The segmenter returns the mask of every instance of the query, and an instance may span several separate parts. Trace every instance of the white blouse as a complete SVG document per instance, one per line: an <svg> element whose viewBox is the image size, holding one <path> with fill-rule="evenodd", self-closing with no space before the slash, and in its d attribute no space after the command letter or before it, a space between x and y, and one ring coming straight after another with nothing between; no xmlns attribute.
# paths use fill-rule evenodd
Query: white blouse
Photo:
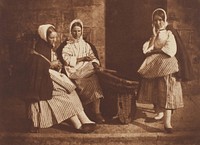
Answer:
<svg viewBox="0 0 200 145"><path fill-rule="evenodd" d="M67 65L66 67L65 65L65 69L68 75L69 76L74 73L84 68L88 63L95 62L98 64L100 64L98 59L95 56L89 44L87 43L82 39L81 40L73 42L68 42L66 46L63 49L62 54L63 58L65 61ZM89 56L94 59L91 62L87 61L76 62L78 58L86 57L87 56Z"/></svg>
<svg viewBox="0 0 200 145"><path fill-rule="evenodd" d="M151 52L152 50L157 49L161 49L166 55L161 54L157 53L158 54L153 54L147 57L146 58L140 67L138 71L143 77L150 78L163 76L168 74L177 72L178 70L178 62L175 56L175 55L177 51L177 47L175 38L171 31L166 30L162 30L155 39L153 45L150 47L149 48L150 40L144 43L143 48L143 53L146 54Z"/></svg>
<svg viewBox="0 0 200 145"><path fill-rule="evenodd" d="M143 48L143 53L145 54L149 52L155 48L155 47L160 49L165 53L171 57L175 56L175 55L177 51L177 47L174 35L172 33L170 30L164 30L159 33L157 38L155 39L154 43L150 48L149 46L150 40L144 43Z"/></svg>

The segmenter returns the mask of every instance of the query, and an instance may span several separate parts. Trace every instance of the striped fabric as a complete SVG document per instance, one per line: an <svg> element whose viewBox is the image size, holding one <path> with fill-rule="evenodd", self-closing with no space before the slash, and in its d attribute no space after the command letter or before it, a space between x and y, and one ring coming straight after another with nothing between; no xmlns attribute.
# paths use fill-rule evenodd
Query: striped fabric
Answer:
<svg viewBox="0 0 200 145"><path fill-rule="evenodd" d="M145 79L147 78L142 79L140 89L139 87L138 94L138 102L143 103L149 103L154 104L162 108L169 109L175 109L183 107L183 101L181 83L175 80L177 79L171 74L164 77L157 78L151 79Z"/></svg>
<svg viewBox="0 0 200 145"><path fill-rule="evenodd" d="M86 105L99 98L102 98L103 96L103 95L97 76L94 74L90 76L85 78L79 79L74 80L77 86L77 91L82 103L84 104L82 105Z"/></svg>
<svg viewBox="0 0 200 145"><path fill-rule="evenodd" d="M63 88L69 93L70 93L75 90L76 87L73 83L66 75L51 69L49 69L50 76L53 81L58 84Z"/></svg>
<svg viewBox="0 0 200 145"><path fill-rule="evenodd" d="M85 77L90 76L90 75L96 73L94 71L94 67L92 63L93 62L88 62L86 65L81 68L76 70L75 72L70 74L69 72L69 78L74 79L80 79ZM68 69L70 69L69 67Z"/></svg>
<svg viewBox="0 0 200 145"><path fill-rule="evenodd" d="M33 121L35 127L46 128L50 127L55 124L57 124L83 111L83 108L79 98L76 92L74 91L73 90L70 94L66 93L66 90L62 87L53 81L54 90L53 91L53 98L50 100L45 101L41 101L36 103L31 104L31 105L29 109L29 119L30 117ZM39 109L39 105L40 103L40 107ZM41 109L41 113L40 111Z"/></svg>
<svg viewBox="0 0 200 145"><path fill-rule="evenodd" d="M138 71L141 75L142 77L147 78L152 78L165 76L173 73L178 72L178 62L176 58L174 57L170 57L164 54L155 54L146 58L142 65L141 66Z"/></svg>

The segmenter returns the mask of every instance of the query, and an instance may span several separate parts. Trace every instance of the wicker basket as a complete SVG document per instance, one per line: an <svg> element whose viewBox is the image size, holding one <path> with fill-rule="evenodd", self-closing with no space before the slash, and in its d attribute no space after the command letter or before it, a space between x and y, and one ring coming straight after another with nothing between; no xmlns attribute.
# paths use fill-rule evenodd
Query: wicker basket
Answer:
<svg viewBox="0 0 200 145"><path fill-rule="evenodd" d="M116 109L116 114L119 119L121 123L126 124L131 122L135 116L136 110L136 93L138 86L139 83L136 81L132 81L121 78L116 71L112 70L105 69L102 71L97 71L97 74L99 78L101 86L102 87L105 98L104 100L108 100L103 103L106 103L109 108L114 105L115 105ZM107 111L108 111L107 108L102 108ZM116 102L116 106L115 104Z"/></svg>

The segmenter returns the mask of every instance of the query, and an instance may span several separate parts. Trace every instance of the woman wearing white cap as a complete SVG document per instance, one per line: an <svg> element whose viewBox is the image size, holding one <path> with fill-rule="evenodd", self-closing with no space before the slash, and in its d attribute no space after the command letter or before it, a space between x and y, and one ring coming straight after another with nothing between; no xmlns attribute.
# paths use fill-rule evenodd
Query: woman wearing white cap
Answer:
<svg viewBox="0 0 200 145"><path fill-rule="evenodd" d="M95 127L95 123L89 120L85 113L83 109L82 104L77 94L74 89L73 83L68 80L62 85L57 81L59 80L55 78L49 73L55 70L59 70L61 67L61 63L57 59L55 52L55 46L57 39L57 34L56 30L54 26L50 24L46 24L44 25L40 25L38 29L39 38L36 43L35 48L30 56L29 61L29 80L27 86L28 86L26 99L29 103L28 113L28 117L31 119L32 123L31 132L37 132L39 128L46 128L50 127L55 124L58 124L65 120L69 119L77 132L88 133L94 131Z"/></svg>
<svg viewBox="0 0 200 145"><path fill-rule="evenodd" d="M91 106L91 119L97 123L104 123L105 121L101 114L100 107L100 99L104 97L103 96L102 91L99 84L97 76L95 75L94 64L96 65L100 65L99 61L96 57L89 44L83 38L83 24L81 20L80 19L76 19L71 22L70 27L70 37L62 51L62 56L65 62L65 70L69 78L73 80L76 84L78 88L77 91L84 106L92 105Z"/></svg>
<svg viewBox="0 0 200 145"><path fill-rule="evenodd" d="M143 48L143 52L146 56L146 58L141 66L138 71L142 77L141 84L138 93L139 100L145 100L154 104L156 108L157 114L154 119L161 119L164 115L164 128L167 133L172 133L171 116L173 110L183 107L183 103L181 83L176 79L175 74L179 71L179 67L177 59L175 56L177 52L177 46L175 38L171 31L166 29L167 25L168 25L166 12L163 9L159 8L153 12L152 17L153 35L150 40L144 43Z"/></svg>

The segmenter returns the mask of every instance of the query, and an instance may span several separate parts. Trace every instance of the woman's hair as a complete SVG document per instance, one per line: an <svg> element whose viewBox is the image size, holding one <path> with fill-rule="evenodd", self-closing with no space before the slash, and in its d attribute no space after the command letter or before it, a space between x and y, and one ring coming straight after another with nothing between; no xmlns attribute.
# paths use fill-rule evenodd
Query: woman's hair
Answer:
<svg viewBox="0 0 200 145"><path fill-rule="evenodd" d="M51 26L47 29L46 37L47 37L53 32L57 32L55 28Z"/></svg>
<svg viewBox="0 0 200 145"><path fill-rule="evenodd" d="M166 18L165 19L165 15L163 11L159 9L160 10L156 10L153 14L153 18L154 20L154 16L157 15L161 17L164 22Z"/></svg>
<svg viewBox="0 0 200 145"><path fill-rule="evenodd" d="M82 30L82 26L80 22L76 22L72 24L71 29L72 30L75 26L79 26Z"/></svg>

